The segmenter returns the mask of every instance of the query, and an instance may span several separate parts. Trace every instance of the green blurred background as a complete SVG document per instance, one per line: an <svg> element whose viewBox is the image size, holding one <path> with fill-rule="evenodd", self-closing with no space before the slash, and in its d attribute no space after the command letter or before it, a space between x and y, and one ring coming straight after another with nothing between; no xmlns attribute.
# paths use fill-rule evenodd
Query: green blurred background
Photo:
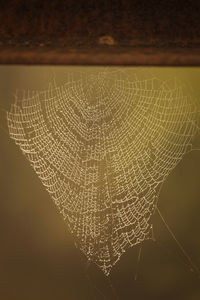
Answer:
<svg viewBox="0 0 200 300"><path fill-rule="evenodd" d="M0 66L0 152L0 183L1 187L0 216L1 223L0 230L0 300L41 300L54 300L126 299L148 300L159 299L166 300L170 299L193 300L200 300L200 276L190 271L190 266L165 227L157 214L153 217L154 231L156 241L147 241L142 245L141 261L137 265L138 247L130 248L113 269L109 280L105 278L102 272L93 265L88 266L85 258L75 247L61 216L35 173L19 149L9 137L6 121L6 112L14 100L14 96L17 89L43 90L48 88L49 82L55 81L57 85L63 84L67 79L68 72L80 71L85 72L97 72L106 68L102 67L61 67L39 66ZM158 205L167 223L171 228L175 235L196 265L200 266L200 151L194 151L186 155L164 183L160 196ZM185 91L200 102L200 68L144 67L122 67L123 72L131 79L136 74L140 79L156 77L162 80L170 80L176 77L181 81ZM121 68L110 68L109 71L113 69L121 71ZM133 280L137 269L137 280ZM200 144L197 138L196 145ZM113 288L109 286L111 281Z"/></svg>

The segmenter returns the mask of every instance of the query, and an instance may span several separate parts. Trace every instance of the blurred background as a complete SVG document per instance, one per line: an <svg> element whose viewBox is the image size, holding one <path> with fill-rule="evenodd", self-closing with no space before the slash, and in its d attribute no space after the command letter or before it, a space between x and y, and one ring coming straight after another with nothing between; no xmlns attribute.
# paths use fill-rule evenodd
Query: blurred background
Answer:
<svg viewBox="0 0 200 300"><path fill-rule="evenodd" d="M43 90L48 88L49 82L55 81L58 86L66 82L68 73L76 71L87 72L98 72L106 67L74 67L26 66L0 66L0 192L0 300L36 300L55 300L126 299L196 300L200 299L200 278L196 273L191 271L191 266L182 254L158 215L153 218L155 241L147 241L142 244L141 260L137 264L138 254L138 246L129 249L112 270L109 280L95 265L87 265L87 260L74 245L73 241L61 216L58 212L55 205L20 150L9 137L6 121L6 111L10 110L10 105L14 100L15 90ZM200 151L194 151L187 154L184 158L172 172L164 184L160 194L158 205L163 216L178 240L197 266L200 266ZM109 70L122 70L130 79L137 75L140 79L156 77L162 80L170 80L176 77L181 81L185 88L196 100L200 101L200 68L146 67L130 67L118 68L110 67ZM198 138L196 143L200 145ZM137 272L137 280L134 279Z"/></svg>

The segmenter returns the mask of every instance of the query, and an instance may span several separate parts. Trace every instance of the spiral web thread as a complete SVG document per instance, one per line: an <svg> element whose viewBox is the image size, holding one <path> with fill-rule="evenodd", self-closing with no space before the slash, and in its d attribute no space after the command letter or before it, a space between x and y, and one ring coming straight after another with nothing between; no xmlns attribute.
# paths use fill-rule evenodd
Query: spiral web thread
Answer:
<svg viewBox="0 0 200 300"><path fill-rule="evenodd" d="M21 149L62 214L74 239L76 246L107 275L126 249L130 247L152 238L152 228L151 217L155 209L159 192L159 188L173 169L187 152L192 149L192 142L198 130L197 121L199 116L199 112L196 105L189 96L185 96L181 87L175 84L171 89L164 83L156 79L139 80L135 75L135 80L129 81L122 72L100 72L96 74L82 74L76 79L71 75L62 87L50 86L47 91L39 92L29 92L17 97L7 117L10 136Z"/></svg>

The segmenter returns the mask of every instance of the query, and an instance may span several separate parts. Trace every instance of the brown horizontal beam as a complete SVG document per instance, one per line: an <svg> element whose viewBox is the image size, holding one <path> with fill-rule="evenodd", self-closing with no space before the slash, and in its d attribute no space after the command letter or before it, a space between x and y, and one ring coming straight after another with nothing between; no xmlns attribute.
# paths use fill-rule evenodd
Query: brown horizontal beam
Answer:
<svg viewBox="0 0 200 300"><path fill-rule="evenodd" d="M43 49L43 50L36 48L31 50L23 49L4 49L0 50L0 64L37 64L64 65L147 65L177 66L196 66L200 65L200 49L191 49L187 50L181 48L175 49L138 48L134 49L121 48L113 49L102 49L97 47L92 49L58 49Z"/></svg>
<svg viewBox="0 0 200 300"><path fill-rule="evenodd" d="M18 0L0 1L0 64L36 64L107 65L188 65L196 66L200 65L200 1L186 1L182 2L169 0L163 5L163 1L124 0L120 1L113 0L105 1L100 0L96 1L48 0Z"/></svg>

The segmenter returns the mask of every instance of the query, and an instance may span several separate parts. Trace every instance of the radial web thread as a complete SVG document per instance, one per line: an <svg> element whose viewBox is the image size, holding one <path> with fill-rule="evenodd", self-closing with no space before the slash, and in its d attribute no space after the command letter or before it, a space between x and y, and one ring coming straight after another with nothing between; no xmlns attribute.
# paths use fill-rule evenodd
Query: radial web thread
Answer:
<svg viewBox="0 0 200 300"><path fill-rule="evenodd" d="M96 74L85 74L76 79L71 78L61 87L51 86L47 91L37 92L27 92L22 96L18 96L7 116L9 132L11 137L20 148L28 160L63 216L74 239L76 246L107 275L125 250L130 247L152 238L152 226L151 217L155 209L159 192L159 188L166 178L186 153L192 149L192 142L198 130L197 121L199 117L199 112L196 105L189 96L185 96L181 86L175 85L170 88L156 79L142 80L136 79L130 82L122 73L100 72Z"/></svg>

